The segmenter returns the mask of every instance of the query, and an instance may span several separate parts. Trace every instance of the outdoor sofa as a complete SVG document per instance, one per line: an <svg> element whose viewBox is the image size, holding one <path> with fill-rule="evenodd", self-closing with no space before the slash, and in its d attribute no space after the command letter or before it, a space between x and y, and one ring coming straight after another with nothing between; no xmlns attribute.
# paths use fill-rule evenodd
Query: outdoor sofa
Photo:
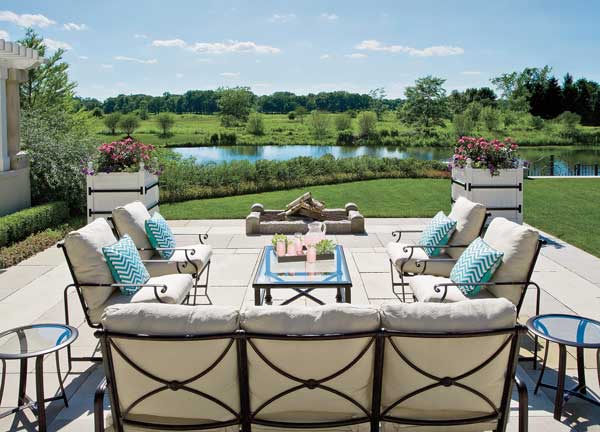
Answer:
<svg viewBox="0 0 600 432"><path fill-rule="evenodd" d="M172 257L168 259L162 258L159 253L159 249L153 248L146 233L145 223L151 216L145 205L138 200L122 206L116 207L112 212L111 220L119 237L127 234L131 237L139 251L149 274L154 277L172 274L190 274L194 280L193 293L190 297L191 302L195 304L199 288L203 289L203 295L210 301L208 294L208 285L212 252L212 246L204 244L208 237L206 233L174 233L175 236L197 236L199 243L184 247L176 246ZM205 282L201 284L200 279L205 273Z"/></svg>
<svg viewBox="0 0 600 432"><path fill-rule="evenodd" d="M355 431L393 431L506 430L509 413L513 381L517 382L519 401L519 431L527 431L527 390L515 377L520 335L526 330L516 323L516 306L505 299L486 299L448 304L414 303L377 306L333 305L310 307L249 307L241 312L231 307L206 306L202 307L155 304L116 305L107 307L96 335L101 341L106 379L97 389L95 397L95 427L97 432L105 430L103 404L105 393L110 397L111 415L107 430L123 431L178 430L259 431L318 430Z"/></svg>
<svg viewBox="0 0 600 432"><path fill-rule="evenodd" d="M422 245L414 245L402 241L402 235L406 233L419 233L423 230L398 230L391 233L397 240L389 243L386 248L390 263L392 290L397 294L395 290L399 285L402 289L401 295L403 301L406 301L406 277L421 274L448 277L454 265L464 250L483 232L489 213L484 205L471 201L461 196L456 200L448 217L457 222L456 227L446 245L428 245L429 248L442 249L439 255L430 259ZM398 273L400 281L396 280L394 273Z"/></svg>

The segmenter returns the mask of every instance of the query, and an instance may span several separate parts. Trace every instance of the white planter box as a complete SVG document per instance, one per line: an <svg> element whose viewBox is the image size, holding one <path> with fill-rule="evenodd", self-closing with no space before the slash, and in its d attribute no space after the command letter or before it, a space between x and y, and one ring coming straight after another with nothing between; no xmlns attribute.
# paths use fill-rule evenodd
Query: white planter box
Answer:
<svg viewBox="0 0 600 432"><path fill-rule="evenodd" d="M474 202L485 204L492 216L490 220L496 217L504 217L521 225L523 221L523 168L509 169L501 169L499 175L492 176L488 169L476 169L469 166L464 168L452 168L452 174L451 193L453 202L462 196Z"/></svg>
<svg viewBox="0 0 600 432"><path fill-rule="evenodd" d="M152 212L158 210L159 194L158 177L145 170L131 173L122 172L112 173L98 173L91 176L87 176L87 206L88 224L97 218L110 218L113 208L135 201L141 201Z"/></svg>

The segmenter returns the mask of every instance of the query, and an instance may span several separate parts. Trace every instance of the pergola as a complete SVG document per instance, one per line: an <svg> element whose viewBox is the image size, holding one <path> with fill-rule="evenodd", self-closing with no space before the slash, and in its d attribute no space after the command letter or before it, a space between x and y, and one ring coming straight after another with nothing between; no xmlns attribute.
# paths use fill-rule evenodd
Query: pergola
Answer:
<svg viewBox="0 0 600 432"><path fill-rule="evenodd" d="M27 71L37 67L45 61L36 50L0 39L0 216L31 206L29 162L28 157L20 148L20 101L19 84L26 81L28 76Z"/></svg>

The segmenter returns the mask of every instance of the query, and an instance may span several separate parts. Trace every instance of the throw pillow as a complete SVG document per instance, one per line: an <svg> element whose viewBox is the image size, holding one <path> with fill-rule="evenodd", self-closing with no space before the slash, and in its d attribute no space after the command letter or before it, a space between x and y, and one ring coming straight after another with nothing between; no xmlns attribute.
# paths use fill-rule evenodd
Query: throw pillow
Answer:
<svg viewBox="0 0 600 432"><path fill-rule="evenodd" d="M166 220L157 212L155 212L150 219L145 220L145 227L146 233L153 248L176 248L176 242L173 234ZM170 259L173 255L175 251L173 250L159 250L158 252L161 257L165 259Z"/></svg>
<svg viewBox="0 0 600 432"><path fill-rule="evenodd" d="M502 262L503 253L494 249L483 240L477 237L464 251L451 271L450 278L454 283L459 283L463 282L467 283L488 282ZM482 287L478 285L470 285L468 286L459 286L459 288L464 295L468 297L472 297L478 294Z"/></svg>
<svg viewBox="0 0 600 432"><path fill-rule="evenodd" d="M102 248L103 253L114 279L117 283L124 284L130 283L135 285L144 284L149 280L150 276L142 261L139 253L133 241L128 235L124 235L118 242L110 246ZM126 295L133 295L141 288L133 285L119 288L121 292Z"/></svg>
<svg viewBox="0 0 600 432"><path fill-rule="evenodd" d="M440 210L430 222L423 232L420 239L419 244L424 245L447 245L450 238L456 227L456 222L450 219ZM438 256L442 252L442 248L429 248L425 247L424 250L426 254L430 257Z"/></svg>

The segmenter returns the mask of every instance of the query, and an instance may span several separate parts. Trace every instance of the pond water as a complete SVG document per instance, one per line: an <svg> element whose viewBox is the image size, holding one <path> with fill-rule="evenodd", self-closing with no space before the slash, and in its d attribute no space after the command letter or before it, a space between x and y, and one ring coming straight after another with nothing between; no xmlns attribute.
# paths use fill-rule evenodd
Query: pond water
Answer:
<svg viewBox="0 0 600 432"><path fill-rule="evenodd" d="M281 146L271 145L259 146L239 146L182 147L172 149L185 157L194 156L199 163L217 163L238 160L256 161L261 159L274 160L285 160L301 156L320 157L329 153L337 158L353 157L366 155L380 157L413 158L424 160L436 160L445 161L452 155L452 149L446 148L412 148L388 146L358 146L354 147L336 146L289 145ZM583 164L593 169L593 165L600 163L600 148L580 147L532 147L520 149L520 153L523 159L529 161L532 166L532 171L539 175L548 175L549 155L555 155L555 174L560 175L570 174L576 164Z"/></svg>

